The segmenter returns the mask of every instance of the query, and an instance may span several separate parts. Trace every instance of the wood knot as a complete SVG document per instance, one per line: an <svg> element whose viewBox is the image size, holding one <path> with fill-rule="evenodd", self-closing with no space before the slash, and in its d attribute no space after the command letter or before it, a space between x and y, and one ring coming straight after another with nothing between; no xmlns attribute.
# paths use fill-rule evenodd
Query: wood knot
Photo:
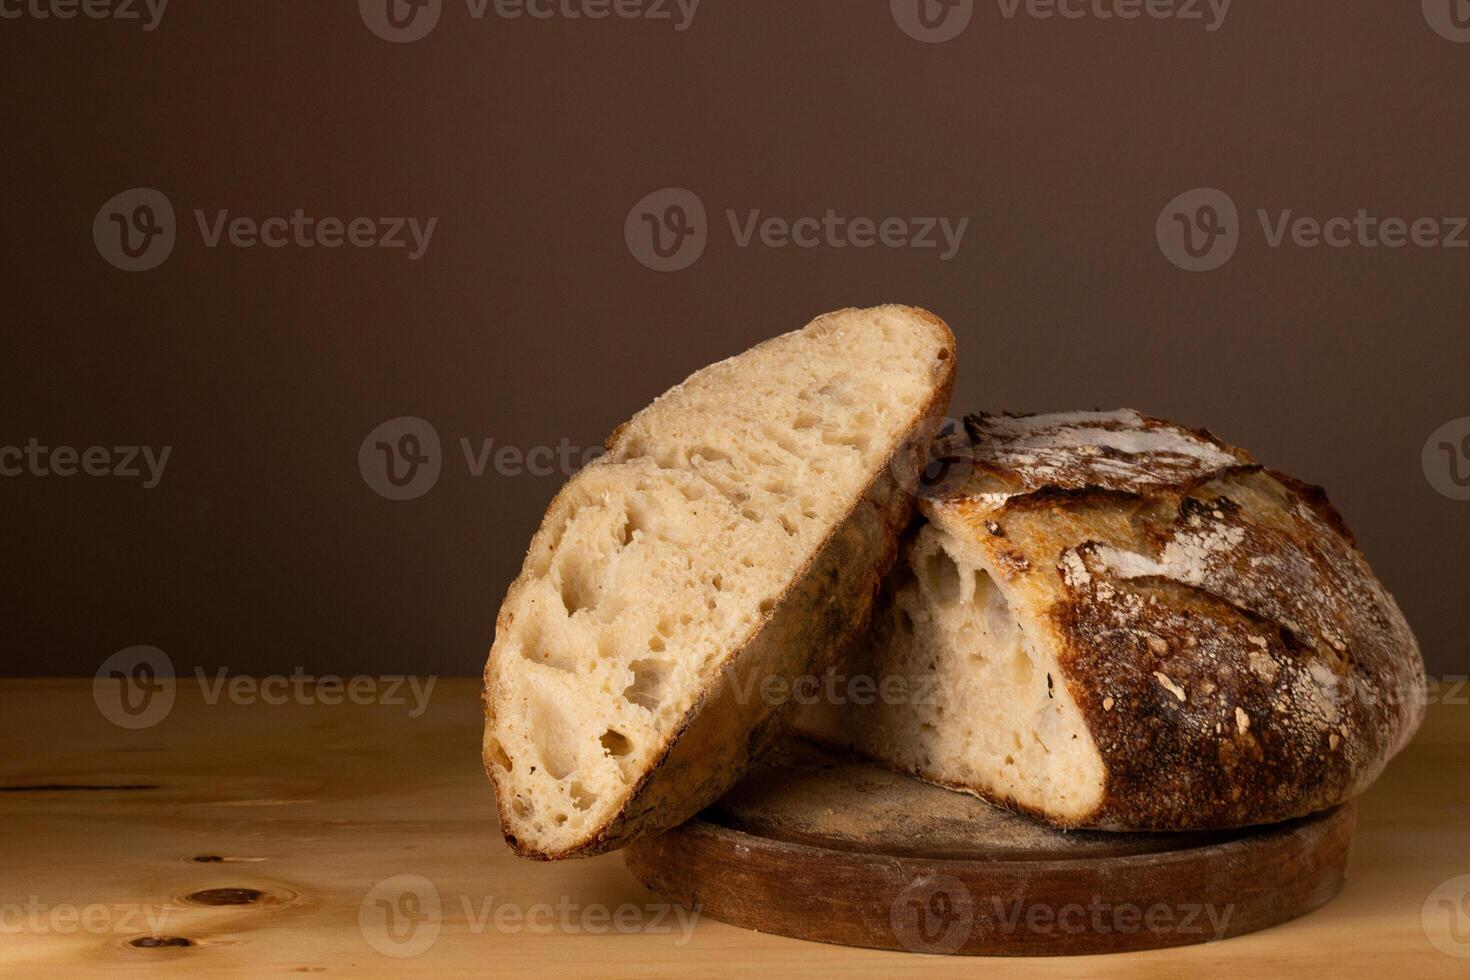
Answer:
<svg viewBox="0 0 1470 980"><path fill-rule="evenodd" d="M257 889L243 888L214 888L194 892L184 897L186 901L196 905L215 906L231 906L252 904L264 897L265 893Z"/></svg>
<svg viewBox="0 0 1470 980"><path fill-rule="evenodd" d="M166 936L168 937L142 936L127 942L130 947L143 949L152 948L179 947L191 947L197 944L189 938Z"/></svg>

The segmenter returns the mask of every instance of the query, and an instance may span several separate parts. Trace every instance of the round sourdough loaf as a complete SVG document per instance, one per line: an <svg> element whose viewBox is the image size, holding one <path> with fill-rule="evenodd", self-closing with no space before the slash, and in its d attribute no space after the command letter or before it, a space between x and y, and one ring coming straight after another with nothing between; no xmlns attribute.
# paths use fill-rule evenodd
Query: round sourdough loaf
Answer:
<svg viewBox="0 0 1470 980"><path fill-rule="evenodd" d="M1415 638L1322 490L1266 469L1214 436L1128 411L1033 416L979 415L967 419L973 469L960 487L922 503L927 522L909 542L875 618L873 639L844 670L903 680L910 697L816 706L799 716L798 729L946 786L976 793L1064 826L1120 830L1221 828L1286 820L1340 803L1363 791L1414 733L1423 712L1423 665Z"/></svg>

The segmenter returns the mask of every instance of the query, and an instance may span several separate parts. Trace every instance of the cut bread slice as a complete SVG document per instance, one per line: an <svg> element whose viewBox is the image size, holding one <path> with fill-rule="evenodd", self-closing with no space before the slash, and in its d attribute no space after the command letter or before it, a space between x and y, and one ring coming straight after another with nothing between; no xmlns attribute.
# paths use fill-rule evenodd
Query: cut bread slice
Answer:
<svg viewBox="0 0 1470 980"><path fill-rule="evenodd" d="M867 699L829 698L798 713L796 729L940 784L972 792L1063 826L1121 830L1211 829L1282 821L1341 803L1363 791L1412 735L1423 712L1423 664L1413 634L1321 491L1264 468L1209 434L1125 411L1024 417L975 416L968 419L973 470L961 488L921 501L926 518L886 585L869 644L839 668L889 696Z"/></svg>
<svg viewBox="0 0 1470 980"><path fill-rule="evenodd" d="M896 555L898 537L912 513L916 480L950 393L955 362L953 336L943 321L919 309L888 306L837 312L698 372L618 429L604 456L574 478L555 499L502 606L485 674L485 766L496 787L503 833L519 854L547 859L595 854L680 824L725 792L780 729L788 699L768 697L770 678L791 682L826 668L867 621L879 584Z"/></svg>

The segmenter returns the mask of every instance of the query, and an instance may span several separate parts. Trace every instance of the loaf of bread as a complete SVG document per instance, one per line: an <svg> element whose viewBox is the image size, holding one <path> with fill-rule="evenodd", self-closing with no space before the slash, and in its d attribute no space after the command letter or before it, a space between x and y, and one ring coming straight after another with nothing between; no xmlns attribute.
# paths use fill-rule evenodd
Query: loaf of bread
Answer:
<svg viewBox="0 0 1470 980"><path fill-rule="evenodd" d="M519 854L546 859L596 854L681 823L727 790L783 726L787 703L761 695L769 678L791 680L825 668L866 625L880 582L896 556L899 536L912 517L915 485L928 443L948 402L955 362L953 335L942 321L920 309L890 306L833 313L693 375L614 432L606 455L575 477L554 500L501 609L485 674L484 766L495 783L503 833Z"/></svg>
<svg viewBox="0 0 1470 980"><path fill-rule="evenodd" d="M1209 435L1127 411L1027 416L979 415L965 420L972 448L960 462L973 469L957 488L921 503L926 517L885 586L870 643L839 670L877 679L878 697L825 699L796 718L798 730L945 786L972 792L1062 826L1120 830L1222 828L1279 821L1339 804L1361 792L1414 733L1423 711L1423 665L1414 636L1321 490L1257 465L1246 453Z"/></svg>

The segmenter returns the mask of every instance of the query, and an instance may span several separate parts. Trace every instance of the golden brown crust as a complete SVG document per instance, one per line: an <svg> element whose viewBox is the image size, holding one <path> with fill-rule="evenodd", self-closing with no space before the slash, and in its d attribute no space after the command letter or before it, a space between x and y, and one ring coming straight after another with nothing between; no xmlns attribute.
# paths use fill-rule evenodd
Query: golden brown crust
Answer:
<svg viewBox="0 0 1470 980"><path fill-rule="evenodd" d="M935 328L941 337L941 367L930 402L915 416L906 437L862 491L770 611L761 616L748 639L729 654L718 682L704 693L664 741L656 763L637 781L624 805L578 847L552 854L528 845L507 833L507 844L520 856L543 861L590 856L623 847L639 838L662 832L689 819L732 787L783 730L785 718L795 702L763 700L759 692L766 677L795 678L822 673L861 635L884 577L896 558L900 534L915 512L915 487L938 420L947 408L954 381L955 339L947 324L929 311L900 307ZM508 793L500 782L500 771L485 757L484 768L496 787L502 827L508 826ZM619 426L607 442L612 448L624 426ZM818 317L818 321L853 311L845 310ZM487 726L494 726L487 697ZM497 621L498 634L510 624Z"/></svg>
<svg viewBox="0 0 1470 980"><path fill-rule="evenodd" d="M1257 466L1247 454L1208 435L1129 412L1041 417L977 416L967 421L975 444L975 472L965 491L925 504L931 520L980 544L1033 637L1053 652L1107 769L1102 804L1068 825L1124 830L1213 828L1280 821L1338 804L1362 791L1412 735L1422 715L1422 661L1414 638L1393 599L1380 585L1322 490Z"/></svg>

